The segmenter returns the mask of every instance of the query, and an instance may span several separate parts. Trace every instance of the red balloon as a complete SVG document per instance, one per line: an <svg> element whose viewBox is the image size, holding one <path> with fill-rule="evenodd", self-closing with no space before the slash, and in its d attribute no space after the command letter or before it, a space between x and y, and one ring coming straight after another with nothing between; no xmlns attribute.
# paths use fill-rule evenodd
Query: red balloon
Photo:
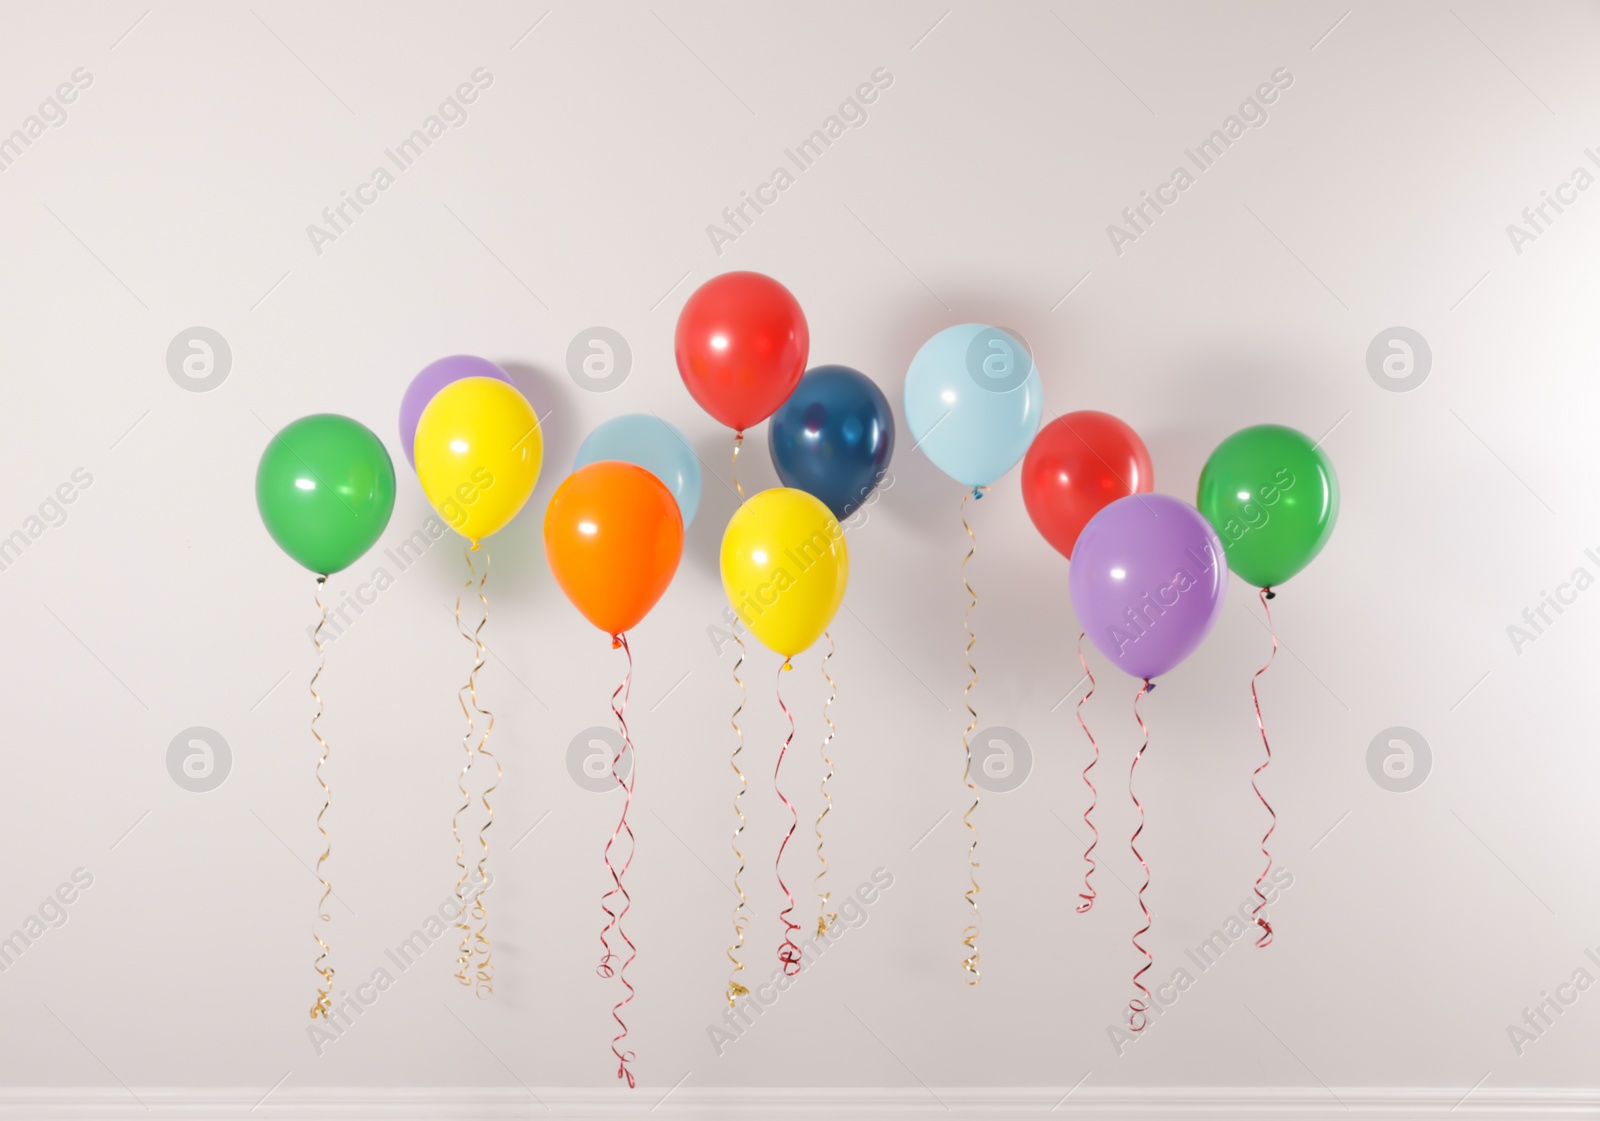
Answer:
<svg viewBox="0 0 1600 1121"><path fill-rule="evenodd" d="M1041 429L1023 460L1021 482L1027 512L1043 537L1069 560L1080 533L1089 520L1109 503L1134 493L1147 493L1153 490L1153 469L1147 448L1131 427L1111 414L1086 410L1063 415Z"/></svg>
<svg viewBox="0 0 1600 1121"><path fill-rule="evenodd" d="M792 294L774 279L755 272L729 272L710 279L690 296L677 321L674 352L681 377L695 400L717 420L740 433L767 418L791 395L803 374L809 347L809 331L803 312Z"/></svg>

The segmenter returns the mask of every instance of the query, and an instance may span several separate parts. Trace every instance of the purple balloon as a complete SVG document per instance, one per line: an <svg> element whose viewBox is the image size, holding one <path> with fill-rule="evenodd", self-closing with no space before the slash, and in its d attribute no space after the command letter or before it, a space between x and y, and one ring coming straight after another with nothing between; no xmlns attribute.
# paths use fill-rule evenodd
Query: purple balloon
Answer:
<svg viewBox="0 0 1600 1121"><path fill-rule="evenodd" d="M469 377L489 377L514 385L509 376L497 365L483 358L470 355L457 355L440 359L430 364L415 376L403 396L400 409L400 433L402 448L414 471L414 441L421 414L436 394L447 385Z"/></svg>
<svg viewBox="0 0 1600 1121"><path fill-rule="evenodd" d="M1228 573L1221 541L1208 521L1191 505L1169 496L1146 493L1126 496L1107 505L1088 522L1078 540L1069 568L1069 594L1081 627L1109 660L1135 678L1149 680L1174 668L1198 648L1221 613Z"/></svg>

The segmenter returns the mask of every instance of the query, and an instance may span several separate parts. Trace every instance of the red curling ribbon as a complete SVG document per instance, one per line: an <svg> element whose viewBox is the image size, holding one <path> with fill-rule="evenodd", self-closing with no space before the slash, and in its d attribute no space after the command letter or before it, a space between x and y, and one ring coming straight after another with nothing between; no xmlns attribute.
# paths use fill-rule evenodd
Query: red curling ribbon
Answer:
<svg viewBox="0 0 1600 1121"><path fill-rule="evenodd" d="M1254 892L1259 901L1252 913L1253 920L1263 931L1255 944L1259 949L1271 945L1274 929L1261 912L1268 903L1260 887L1272 870L1272 857L1267 844L1276 827L1276 814L1260 790L1257 778L1271 763L1271 750L1263 720L1257 688L1257 680L1272 664L1278 648L1278 642L1267 602L1276 595L1268 587L1260 590L1260 599L1272 638L1272 650L1267 661L1251 678L1251 692L1266 758L1252 774L1252 788L1271 818L1268 828L1262 839L1262 853L1266 860L1264 869L1255 881Z"/></svg>
<svg viewBox="0 0 1600 1121"><path fill-rule="evenodd" d="M628 818L636 773L636 759L625 716L626 707L631 688L632 664L631 652L625 634L613 635L613 649L622 649L628 661L623 679L611 696L611 708L618 721L623 743L612 760L611 773L624 793L624 803L619 821L604 849L604 862L615 886L601 897L601 906L608 919L601 933L602 957L597 969L598 976L607 979L617 976L626 990L626 996L614 1005L612 1014L620 1030L612 1042L611 1048L619 1064L617 1078L625 1080L630 1089L635 1088L635 1077L628 1064L635 1061L635 1052L622 1048L629 1031L621 1015L622 1010L634 997L635 989L626 977L626 969L638 957L635 945L626 934L621 924L631 905L631 898L624 886L623 879L633 859L636 843ZM612 964L618 955L611 950L608 936L613 929L628 949L628 955L619 967ZM629 850L619 869L611 858L612 848L623 833L628 836ZM628 778L623 778L618 769L625 752L629 758ZM622 902L618 910L612 911L608 901L620 894Z"/></svg>
<svg viewBox="0 0 1600 1121"><path fill-rule="evenodd" d="M791 815L791 825L780 845L775 862L775 871L778 884L788 903L779 916L785 928L785 935L777 953L786 976L796 976L801 972L802 962L800 947L793 941L793 934L801 928L789 918L795 907L794 897L784 882L781 873L781 861L786 847L797 828L798 820L797 810L777 785L784 757L795 736L795 723L793 715L781 696L782 672L791 668L791 663L786 659L779 669L775 686L775 695L789 725L788 734L780 750L774 772L774 790Z"/></svg>
<svg viewBox="0 0 1600 1121"><path fill-rule="evenodd" d="M1084 851L1084 858L1088 866L1084 876L1085 891L1080 894L1081 903L1076 908L1077 913L1085 913L1091 910L1097 895L1090 880L1096 864L1092 854L1098 842L1098 831L1093 824L1091 816L1097 805L1097 792L1089 774L1099 759L1099 747L1082 716L1082 706L1095 692L1095 681L1087 663L1083 650L1084 632L1080 632L1077 647L1078 655L1085 674L1089 681L1089 688L1076 704L1076 717L1094 751L1093 757L1083 770L1082 777L1091 794L1091 801L1083 816L1094 837Z"/></svg>
<svg viewBox="0 0 1600 1121"><path fill-rule="evenodd" d="M1139 711L1139 701L1154 687L1149 679L1144 679L1141 688L1134 698L1133 711L1142 733L1143 741L1130 766L1129 781L1129 794L1140 815L1140 821L1130 840L1130 848L1145 873L1145 878L1138 891L1138 901L1144 917L1144 926L1131 937L1132 944L1147 961L1133 975L1133 983L1142 995L1129 1001L1129 1029L1134 1032L1142 1031L1147 1024L1151 993L1139 978L1153 966L1153 956L1138 940L1151 929L1151 914L1144 900L1144 894L1150 883L1149 867L1135 845L1145 825L1144 808L1134 792L1133 783L1134 773L1149 744L1148 729Z"/></svg>

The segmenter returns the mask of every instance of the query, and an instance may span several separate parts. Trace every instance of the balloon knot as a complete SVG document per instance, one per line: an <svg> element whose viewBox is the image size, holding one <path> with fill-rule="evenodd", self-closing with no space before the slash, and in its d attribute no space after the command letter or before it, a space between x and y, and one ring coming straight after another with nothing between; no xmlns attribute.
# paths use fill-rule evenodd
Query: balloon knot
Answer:
<svg viewBox="0 0 1600 1121"><path fill-rule="evenodd" d="M985 490L981 487L975 487L972 492L972 497L976 500L981 500L985 495Z"/></svg>
<svg viewBox="0 0 1600 1121"><path fill-rule="evenodd" d="M481 546L479 542L475 540L471 545L471 551L474 552L479 551Z"/></svg>
<svg viewBox="0 0 1600 1121"><path fill-rule="evenodd" d="M787 657L782 667L783 670L787 671L792 669L792 663Z"/></svg>
<svg viewBox="0 0 1600 1121"><path fill-rule="evenodd" d="M621 648L622 642L620 635L614 634L612 637L612 649L615 650Z"/></svg>
<svg viewBox="0 0 1600 1121"><path fill-rule="evenodd" d="M1153 691L1156 685L1151 679L1144 679L1145 689L1146 693L1154 692Z"/></svg>
<svg viewBox="0 0 1600 1121"><path fill-rule="evenodd" d="M1263 589L1266 599L1271 600L1276 597L1276 592L1269 587Z"/></svg>

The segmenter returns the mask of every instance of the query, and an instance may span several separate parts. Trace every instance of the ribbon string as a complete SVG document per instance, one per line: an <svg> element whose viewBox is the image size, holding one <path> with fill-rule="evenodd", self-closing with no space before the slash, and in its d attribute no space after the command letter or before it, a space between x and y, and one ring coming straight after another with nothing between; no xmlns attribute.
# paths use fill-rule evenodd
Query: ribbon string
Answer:
<svg viewBox="0 0 1600 1121"><path fill-rule="evenodd" d="M611 696L611 708L617 720L623 741L611 763L611 774L625 795L619 821L604 849L604 863L615 885L601 897L601 908L608 917L600 936L603 955L596 971L601 978L617 977L627 993L611 1010L620 1032L612 1040L612 1052L619 1062L617 1078L625 1080L630 1089L635 1088L635 1077L628 1065L635 1060L635 1053L622 1047L629 1031L620 1013L634 997L635 989L626 976L626 970L637 956L636 947L621 925L631 906L631 898L623 883L636 851L636 840L628 820L636 775L637 759L625 715L630 692L633 667L631 653L625 634L613 635L613 649L623 649L626 656L626 669L623 679ZM607 937L613 929L628 949L628 955L619 966L612 966L617 956L611 948ZM619 869L612 860L612 849L624 833L628 840L628 851ZM621 773L620 765L625 754L629 759L626 779ZM622 905L614 912L608 902L618 895Z"/></svg>
<svg viewBox="0 0 1600 1121"><path fill-rule="evenodd" d="M322 749L316 765L317 781L324 794L324 804L316 818L317 827L324 840L324 850L315 863L316 874L324 889L317 906L317 919L323 923L331 922L331 916L325 908L332 893L331 884L322 873L322 866L331 853L331 838L322 821L331 804L331 789L323 776L323 768L329 757L331 746L316 727L323 713L323 702L315 687L326 666L326 648L321 636L327 621L327 610L320 597L327 577L318 574L314 599L318 612L318 621L311 637L318 654L318 665L310 680L309 691L317 707L310 723L311 733ZM333 967L327 963L329 947L314 924L313 936L320 950L314 961L314 971L319 975L321 983L310 1011L310 1018L331 1018L331 995L335 973Z"/></svg>
<svg viewBox="0 0 1600 1121"><path fill-rule="evenodd" d="M1147 677L1133 700L1133 711L1140 728L1143 740L1130 766L1129 779L1129 795L1139 812L1139 822L1130 839L1130 848L1144 872L1145 877L1137 894L1145 925L1132 936L1132 944L1146 960L1133 974L1133 983L1142 995L1129 1000L1129 1029L1134 1032L1142 1031L1146 1025L1151 991L1142 983L1141 976L1153 966L1153 956L1138 940L1152 928L1151 913L1143 898L1150 881L1149 867L1136 845L1145 824L1145 810L1134 791L1133 783L1134 773L1149 744L1148 729L1139 710L1139 701L1154 687Z"/></svg>
<svg viewBox="0 0 1600 1121"><path fill-rule="evenodd" d="M475 543L464 551L470 573L462 592L476 587L483 615L470 633L461 622L461 594L457 596L454 613L459 634L474 646L474 662L466 682L458 691L458 702L467 723L462 742L466 758L458 777L458 789L463 799L452 820L452 831L458 846L456 862L461 874L453 890L462 905L454 926L462 933L458 948L456 980L464 986L474 986L479 997L493 994L492 946L487 933L487 865L490 849L486 833L493 823L493 808L488 796L496 789L504 770L486 746L494 725L494 714L480 706L476 686L477 675L485 667L487 649L480 635L488 621L488 601L484 591L489 569L488 555L481 576L477 573L472 554L480 548ZM460 830L460 816L471 808L473 800L467 789L467 778L480 754L495 764L495 778L481 795L487 818L477 833L482 852L472 872L468 869L464 839ZM477 891L470 908L466 905L466 882L475 873ZM480 718L484 721L481 734L477 730Z"/></svg>
<svg viewBox="0 0 1600 1121"><path fill-rule="evenodd" d="M739 847L740 839L747 823L740 802L748 788L748 782L738 763L738 758L744 749L745 741L738 719L745 705L746 689L739 673L745 659L745 645L736 628L733 637L738 645L739 653L732 671L733 680L739 686L740 699L729 721L737 737L737 742L730 756L730 766L738 778L740 786L733 799L733 805L738 821L731 840L731 848L738 864L731 883L738 899L733 912L734 942L726 952L731 964L726 998L731 1009L735 1005L737 998L748 995L749 989L737 980L738 976L746 967L737 955L743 950L748 919L745 915L747 900L739 880L745 869L745 858Z"/></svg>
<svg viewBox="0 0 1600 1121"><path fill-rule="evenodd" d="M1092 838L1083 855L1088 866L1084 878L1085 890L1080 893L1080 903L1076 908L1077 913L1085 913L1091 910L1096 898L1096 893L1090 880L1097 865L1092 854L1098 842L1098 831L1092 820L1092 814L1097 805L1097 791L1090 777L1090 772L1099 760L1100 754L1097 742L1088 728L1082 714L1082 707L1094 693L1096 683L1085 657L1083 649L1085 633L1080 631L1077 647L1080 663L1089 682L1089 688L1076 704L1076 717L1093 750L1093 756L1082 772L1083 783L1089 788L1091 800L1082 817L1091 831Z"/></svg>
<svg viewBox="0 0 1600 1121"><path fill-rule="evenodd" d="M740 877L745 869L745 858L738 844L748 822L739 803L748 788L748 782L737 761L744 748L744 734L737 721L744 707L747 692L739 673L745 659L745 645L735 625L734 636L740 650L731 675L739 688L740 700L729 721L738 739L730 758L730 765L739 780L740 786L733 799L733 805L738 821L730 843L737 862L732 884L738 899L733 912L734 943L728 949L727 956L732 965L729 976L727 999L730 1008L735 1006L737 998L748 995L749 989L736 979L745 967L738 955L743 949L748 920L744 913L748 901L740 883ZM746 499L737 471L738 459L744 438L743 431L736 431L731 458L731 475L741 506Z"/></svg>
<svg viewBox="0 0 1600 1121"><path fill-rule="evenodd" d="M474 633L476 658L471 692L473 706L487 721L477 748L478 754L495 765L494 778L480 796L486 816L479 830L481 853L476 866L476 884L479 890L474 900L474 920L478 925L474 937L476 951L480 956L476 971L476 995L480 997L492 995L494 972L491 943L487 935L487 915L485 898L488 883L487 868L490 852L488 832L494 823L494 810L489 797L497 788L503 776L503 769L494 753L489 750L487 744L494 725L494 714L478 706L475 685L476 672L484 666L486 649L481 639L481 631L487 623L489 606L484 590L490 564L489 554L484 552L485 566L478 583L478 597L484 612ZM467 554L470 572L473 568L470 549Z"/></svg>
<svg viewBox="0 0 1600 1121"><path fill-rule="evenodd" d="M735 434L732 452L731 463L731 471L733 483L738 494L741 506L746 500L746 496L739 481L737 469L739 455L744 439L744 433L740 431Z"/></svg>
<svg viewBox="0 0 1600 1121"><path fill-rule="evenodd" d="M1254 883L1254 893L1259 901L1252 912L1252 918L1262 932L1255 945L1260 949L1270 945L1273 939L1273 929L1266 916L1261 913L1268 903L1260 887L1272 870L1272 857L1267 844L1276 827L1276 814L1259 788L1258 778L1271 762L1271 750L1263 720L1257 688L1257 680L1269 668L1276 656L1278 643L1268 603L1275 595L1269 587L1260 590L1260 601L1266 615L1269 632L1272 638L1272 650L1266 663L1251 678L1251 694L1266 756L1264 760L1254 771L1252 777L1252 789L1270 816L1270 821L1261 843L1261 851L1266 860L1265 867Z"/></svg>
<svg viewBox="0 0 1600 1121"><path fill-rule="evenodd" d="M962 968L971 975L968 985L978 985L981 980L977 942L981 929L981 916L977 897L981 890L975 875L980 865L976 858L979 834L971 819L981 800L978 787L972 782L972 766L973 756L970 738L978 723L976 712L971 703L970 695L978 680L978 672L970 655L978 639L971 626L971 616L978 603L978 597L967 577L967 567L975 552L977 538L966 518L966 505L969 500L981 500L989 488L979 486L963 497L961 507L961 524L970 541L970 547L962 562L962 581L970 599L964 618L964 628L968 636L965 652L966 665L971 676L963 692L963 701L971 719L964 731L962 739L965 756L963 782L974 797L962 820L971 833L968 855L970 888L963 895L971 910L973 922L963 929L962 942L969 952L962 962Z"/></svg>
<svg viewBox="0 0 1600 1121"><path fill-rule="evenodd" d="M825 772L819 788L826 804L815 821L814 830L818 842L816 851L821 868L814 878L819 904L817 934L819 938L825 935L830 923L837 920L837 913L827 910L831 893L823 888L823 882L829 870L829 864L824 854L823 821L833 809L833 799L827 788L828 783L834 776L834 766L827 753L836 733L836 727L828 712L836 699L836 685L827 668L828 662L835 653L835 643L826 629L823 636L828 642L828 649L821 662L821 672L828 686L829 694L823 706L823 714L828 730L821 744L820 753Z"/></svg>
<svg viewBox="0 0 1600 1121"><path fill-rule="evenodd" d="M795 976L802 970L801 950L793 940L793 934L802 928L789 917L795 908L794 896L782 878L781 863L785 850L798 825L798 812L779 785L782 764L795 735L795 723L792 711L783 700L781 693L782 673L792 668L787 658L779 668L775 682L775 695L788 723L788 733L780 749L774 771L774 791L791 815L791 824L779 846L774 866L776 878L787 904L780 914L780 920L785 928L784 937L778 951L779 960L786 975Z"/></svg>

